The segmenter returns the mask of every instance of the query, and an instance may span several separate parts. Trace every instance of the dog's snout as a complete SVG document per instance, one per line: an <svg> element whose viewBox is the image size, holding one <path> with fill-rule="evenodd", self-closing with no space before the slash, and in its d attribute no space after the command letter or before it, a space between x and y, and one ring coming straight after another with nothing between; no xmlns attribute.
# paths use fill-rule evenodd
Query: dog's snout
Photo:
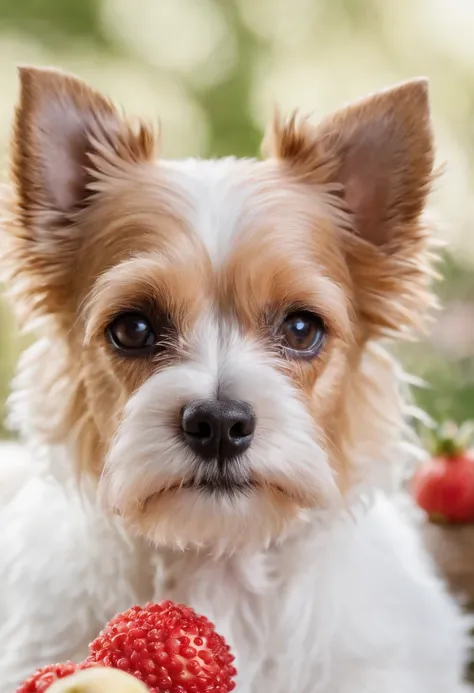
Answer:
<svg viewBox="0 0 474 693"><path fill-rule="evenodd" d="M255 414L252 407L246 402L230 400L197 400L184 407L181 413L181 427L184 438L191 449L205 460L216 459L222 460L234 458L246 451L249 447L253 438L256 422Z"/></svg>

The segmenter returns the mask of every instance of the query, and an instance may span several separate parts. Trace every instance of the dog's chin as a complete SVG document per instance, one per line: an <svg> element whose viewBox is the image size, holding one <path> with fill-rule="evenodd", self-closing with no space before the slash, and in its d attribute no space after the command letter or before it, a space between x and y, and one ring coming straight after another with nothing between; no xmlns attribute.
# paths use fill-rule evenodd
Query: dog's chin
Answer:
<svg viewBox="0 0 474 693"><path fill-rule="evenodd" d="M305 521L312 501L301 493L298 497L294 489L289 489L273 484L267 484L257 481L248 481L230 484L219 482L202 484L189 481L171 484L152 493L139 503L121 513L129 527L156 545L179 549L194 548L204 548L215 554L226 554L245 549L266 548L272 543L285 536L294 524Z"/></svg>

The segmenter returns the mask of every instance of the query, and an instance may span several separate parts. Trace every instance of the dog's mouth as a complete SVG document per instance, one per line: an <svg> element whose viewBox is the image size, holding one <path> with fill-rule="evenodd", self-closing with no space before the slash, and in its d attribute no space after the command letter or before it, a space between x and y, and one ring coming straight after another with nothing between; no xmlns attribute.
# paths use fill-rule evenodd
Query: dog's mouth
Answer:
<svg viewBox="0 0 474 693"><path fill-rule="evenodd" d="M188 479L174 482L155 491L145 498L141 505L144 511L150 503L158 500L166 495L188 490L197 492L211 498L227 498L231 500L240 496L250 496L253 492L266 489L285 496L293 501L298 501L296 495L289 490L278 484L263 482L257 479L247 478L238 480L226 478L225 476L204 480L193 477Z"/></svg>
<svg viewBox="0 0 474 693"><path fill-rule="evenodd" d="M199 479L195 477L189 478L185 480L174 482L152 493L146 500L147 503L150 498L160 497L165 494L171 493L175 493L182 490L194 490L201 493L210 495L233 496L241 494L248 494L261 485L249 478L237 480L223 476L210 479Z"/></svg>

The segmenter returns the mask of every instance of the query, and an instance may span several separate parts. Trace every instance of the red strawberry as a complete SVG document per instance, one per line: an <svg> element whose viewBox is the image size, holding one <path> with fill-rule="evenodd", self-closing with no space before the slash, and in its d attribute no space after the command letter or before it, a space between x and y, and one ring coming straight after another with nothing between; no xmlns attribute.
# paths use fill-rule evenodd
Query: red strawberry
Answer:
<svg viewBox="0 0 474 693"><path fill-rule="evenodd" d="M223 637L216 633L213 624L204 617L198 615L189 607L166 601L157 604L147 604L144 608L136 606L117 616L110 622L90 646L91 654L87 661L118 668L132 674L146 684L152 693L228 693L234 689L235 683L232 679L237 672L232 664L234 659Z"/></svg>
<svg viewBox="0 0 474 693"><path fill-rule="evenodd" d="M474 523L474 449L469 449L469 444L472 439L473 428L471 423L466 423L458 429L453 423L447 423L433 434L432 449L432 457L416 471L412 483L412 492L418 505L425 510L432 521L448 523Z"/></svg>
<svg viewBox="0 0 474 693"><path fill-rule="evenodd" d="M87 662L81 665L78 665L70 661L65 662L52 665L48 665L39 669L22 684L16 689L16 693L44 693L54 681L69 676L77 671L81 669L97 666L94 662Z"/></svg>

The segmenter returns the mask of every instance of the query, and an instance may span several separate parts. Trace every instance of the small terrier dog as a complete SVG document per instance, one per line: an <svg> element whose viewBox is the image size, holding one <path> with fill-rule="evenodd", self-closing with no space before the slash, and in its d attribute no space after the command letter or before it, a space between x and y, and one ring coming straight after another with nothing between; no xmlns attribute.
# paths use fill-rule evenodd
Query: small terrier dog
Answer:
<svg viewBox="0 0 474 693"><path fill-rule="evenodd" d="M13 131L13 193L4 213L4 263L7 286L20 323L39 337L21 359L12 397L11 418L25 444L3 460L0 481L1 692L7 693L39 664L84 656L87 644L106 620L133 603L165 597L185 602L209 616L228 639L237 655L238 690L247 693L452 693L463 689L462 674L469 646L467 621L438 578L410 520L398 508L397 489L409 450L401 372L381 343L407 337L422 325L433 301L430 289L435 244L422 216L433 175L433 148L426 81L414 80L361 100L314 125L304 118L275 119L263 143L263 159L163 161L157 154L158 138L149 124L127 121L111 102L76 78L54 70L25 67L20 70L21 92Z"/></svg>

